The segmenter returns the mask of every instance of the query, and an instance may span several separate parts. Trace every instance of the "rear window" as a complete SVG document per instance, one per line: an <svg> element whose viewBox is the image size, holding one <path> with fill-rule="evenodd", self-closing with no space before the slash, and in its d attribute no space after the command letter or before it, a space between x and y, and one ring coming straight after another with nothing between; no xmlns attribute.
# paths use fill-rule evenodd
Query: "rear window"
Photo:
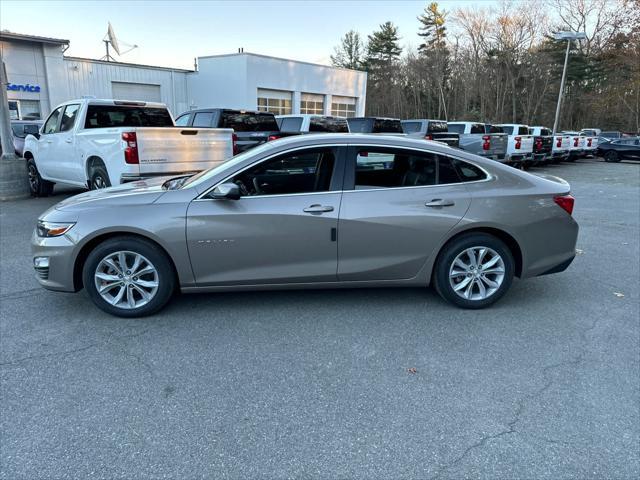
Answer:
<svg viewBox="0 0 640 480"><path fill-rule="evenodd" d="M501 127L493 125L485 125L485 133L505 133L505 130Z"/></svg>
<svg viewBox="0 0 640 480"><path fill-rule="evenodd" d="M428 121L428 126L427 133L441 133L446 132L448 131L446 122L436 122L430 121L429 123Z"/></svg>
<svg viewBox="0 0 640 480"><path fill-rule="evenodd" d="M548 129L544 128L542 129L541 130L541 135L544 136L549 136L553 133Z"/></svg>
<svg viewBox="0 0 640 480"><path fill-rule="evenodd" d="M133 106L111 105L89 105L88 108L84 128L88 129L97 128L122 127L173 127L174 125L170 115L166 108L160 108Z"/></svg>
<svg viewBox="0 0 640 480"><path fill-rule="evenodd" d="M518 129L518 134L521 135L529 135L530 133L528 127L520 126Z"/></svg>
<svg viewBox="0 0 640 480"><path fill-rule="evenodd" d="M310 119L309 132L319 132L342 133L348 133L349 131L346 119L325 117L313 117Z"/></svg>
<svg viewBox="0 0 640 480"><path fill-rule="evenodd" d="M300 132L303 120L302 117L287 117L283 118L276 119L279 126L280 131L287 132Z"/></svg>
<svg viewBox="0 0 640 480"><path fill-rule="evenodd" d="M510 126L503 126L501 127L503 131L503 132L509 135L512 135L514 130L514 127Z"/></svg>
<svg viewBox="0 0 640 480"><path fill-rule="evenodd" d="M422 122L418 122L406 121L405 122L401 122L401 126L404 133L408 134L420 132L421 130Z"/></svg>
<svg viewBox="0 0 640 480"><path fill-rule="evenodd" d="M372 133L403 133L403 129L399 120L389 119L375 119L374 121Z"/></svg>
<svg viewBox="0 0 640 480"><path fill-rule="evenodd" d="M451 132L460 134L464 134L465 126L464 124L453 124L449 123L448 126L448 131Z"/></svg>
<svg viewBox="0 0 640 480"><path fill-rule="evenodd" d="M482 124L472 124L471 129L471 134L484 134L485 132L484 125Z"/></svg>
<svg viewBox="0 0 640 480"><path fill-rule="evenodd" d="M220 128L232 128L236 132L254 132L279 131L279 130L274 114L260 114L248 112L228 112L224 111L221 113Z"/></svg>

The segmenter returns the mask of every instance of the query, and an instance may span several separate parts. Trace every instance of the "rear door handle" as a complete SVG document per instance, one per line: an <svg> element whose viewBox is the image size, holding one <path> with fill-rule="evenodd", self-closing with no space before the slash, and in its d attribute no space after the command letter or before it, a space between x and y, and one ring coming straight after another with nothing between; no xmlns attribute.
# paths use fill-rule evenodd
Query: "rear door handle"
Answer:
<svg viewBox="0 0 640 480"><path fill-rule="evenodd" d="M334 207L330 206L325 206L317 204L315 204L303 209L304 212L309 213L321 213L330 212L334 210Z"/></svg>
<svg viewBox="0 0 640 480"><path fill-rule="evenodd" d="M451 200L441 199L434 199L424 204L427 207L437 207L454 206L455 202Z"/></svg>

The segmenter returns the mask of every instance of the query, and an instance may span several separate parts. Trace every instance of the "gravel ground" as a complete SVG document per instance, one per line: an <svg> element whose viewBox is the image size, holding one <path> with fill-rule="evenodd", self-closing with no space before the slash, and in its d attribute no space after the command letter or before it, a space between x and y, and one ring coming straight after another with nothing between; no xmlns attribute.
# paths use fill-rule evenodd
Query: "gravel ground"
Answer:
<svg viewBox="0 0 640 480"><path fill-rule="evenodd" d="M580 225L579 254L567 272L515 283L509 295L488 311L464 311L453 308L427 289L391 289L237 293L180 296L158 316L135 321L109 317L94 308L85 294L60 294L39 289L32 272L28 238L39 213L71 193L1 204L0 351L1 408L0 431L0 479L153 478L377 478L631 479L640 477L640 267L640 164L610 164L588 160L538 169L570 180L577 201L574 214Z"/></svg>

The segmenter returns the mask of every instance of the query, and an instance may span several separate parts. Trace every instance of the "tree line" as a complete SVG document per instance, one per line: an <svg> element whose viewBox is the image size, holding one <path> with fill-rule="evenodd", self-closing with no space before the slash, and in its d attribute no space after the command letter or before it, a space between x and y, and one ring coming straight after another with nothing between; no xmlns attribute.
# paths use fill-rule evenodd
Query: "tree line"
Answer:
<svg viewBox="0 0 640 480"><path fill-rule="evenodd" d="M364 40L360 33L352 30L345 34L331 57L333 66L368 71L366 114L376 116L518 123L553 126L567 42L555 40L553 33L560 31L585 32L587 39L571 43L565 90L559 129L594 127L640 132L640 0L541 0L521 2L503 1L494 7L474 7L446 11L436 2L429 3L417 17L416 26L421 42L416 48L402 49L399 28L389 21L382 24Z"/></svg>

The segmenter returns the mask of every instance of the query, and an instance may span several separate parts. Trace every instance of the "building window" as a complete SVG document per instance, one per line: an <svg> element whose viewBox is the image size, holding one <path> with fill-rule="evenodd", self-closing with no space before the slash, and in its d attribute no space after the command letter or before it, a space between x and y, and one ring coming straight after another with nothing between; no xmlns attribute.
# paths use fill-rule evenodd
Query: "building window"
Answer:
<svg viewBox="0 0 640 480"><path fill-rule="evenodd" d="M324 114L324 96L316 94L302 93L301 95L300 114L316 114L320 115Z"/></svg>
<svg viewBox="0 0 640 480"><path fill-rule="evenodd" d="M333 116L350 118L351 117L355 117L356 111L356 98L351 97L347 97L333 96L332 101L331 113Z"/></svg>
<svg viewBox="0 0 640 480"><path fill-rule="evenodd" d="M272 90L258 89L257 103L258 111L270 112L277 115L290 114L292 113L291 92Z"/></svg>

